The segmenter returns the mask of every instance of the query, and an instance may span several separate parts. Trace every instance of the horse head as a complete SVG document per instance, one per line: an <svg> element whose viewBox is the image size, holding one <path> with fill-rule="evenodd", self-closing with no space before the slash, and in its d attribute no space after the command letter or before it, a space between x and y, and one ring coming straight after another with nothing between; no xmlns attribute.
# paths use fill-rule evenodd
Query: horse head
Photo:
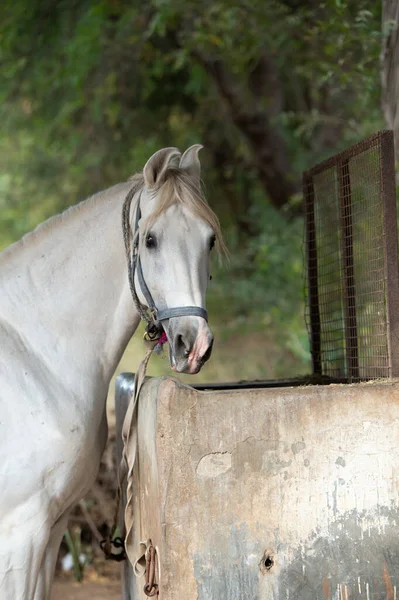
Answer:
<svg viewBox="0 0 399 600"><path fill-rule="evenodd" d="M132 244L137 254L132 262L138 261L133 276L133 287L142 306L150 310L159 329L164 331L168 340L171 366L176 372L196 374L210 357L213 343L213 335L208 325L205 307L205 298L210 275L210 253L215 244L223 250L224 245L218 220L206 201L200 186L200 162L198 156L201 145L194 145L182 154L175 148L166 148L158 151L150 158L144 167L141 186L137 193Z"/></svg>

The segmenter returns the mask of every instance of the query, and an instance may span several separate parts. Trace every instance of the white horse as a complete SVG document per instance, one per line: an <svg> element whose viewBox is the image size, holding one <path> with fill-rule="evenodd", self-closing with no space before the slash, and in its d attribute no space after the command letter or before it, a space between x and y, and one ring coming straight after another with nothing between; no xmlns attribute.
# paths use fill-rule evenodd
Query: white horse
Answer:
<svg viewBox="0 0 399 600"><path fill-rule="evenodd" d="M49 598L57 554L67 523L69 511L89 489L96 477L107 436L105 404L110 380L128 342L138 325L144 309L150 302L142 289L144 280L169 342L172 368L178 372L197 373L210 354L213 338L206 320L205 296L209 275L209 254L215 240L223 244L218 221L201 194L198 152L201 146L195 145L182 154L175 148L162 149L151 157L140 175L100 193L40 226L0 255L0 585L0 600L45 600ZM130 290L121 220L123 206L125 210L125 243L128 248L138 242L141 277L136 262ZM136 214L138 231L134 234ZM137 294L135 306L131 293Z"/></svg>

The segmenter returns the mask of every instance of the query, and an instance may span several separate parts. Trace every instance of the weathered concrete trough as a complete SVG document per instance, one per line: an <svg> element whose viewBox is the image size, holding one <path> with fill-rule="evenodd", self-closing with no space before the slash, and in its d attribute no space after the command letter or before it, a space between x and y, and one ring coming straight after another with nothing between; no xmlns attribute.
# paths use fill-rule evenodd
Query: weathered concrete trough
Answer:
<svg viewBox="0 0 399 600"><path fill-rule="evenodd" d="M219 391L199 391L168 378L154 378L146 382L140 395L138 421L139 450L133 476L135 529L134 551L138 554L139 542L150 538L157 549L159 561L157 577L161 600L328 600L399 600L399 382L389 381L350 385L335 385ZM117 425L119 429L133 388L133 376L121 375L117 382ZM134 577L130 565L124 564L124 599L144 600L143 579Z"/></svg>

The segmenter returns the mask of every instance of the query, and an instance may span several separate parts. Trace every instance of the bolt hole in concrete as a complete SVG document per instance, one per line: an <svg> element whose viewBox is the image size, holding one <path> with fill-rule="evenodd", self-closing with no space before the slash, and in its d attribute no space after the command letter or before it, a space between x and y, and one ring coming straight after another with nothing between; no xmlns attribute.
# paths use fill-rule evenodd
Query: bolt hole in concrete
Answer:
<svg viewBox="0 0 399 600"><path fill-rule="evenodd" d="M274 565L275 564L274 553L268 550L266 550L263 555L261 560L259 564L260 569L263 574L270 571Z"/></svg>
<svg viewBox="0 0 399 600"><path fill-rule="evenodd" d="M266 557L264 561L264 565L267 570L270 570L274 564L274 562L272 558L268 556L269 557Z"/></svg>

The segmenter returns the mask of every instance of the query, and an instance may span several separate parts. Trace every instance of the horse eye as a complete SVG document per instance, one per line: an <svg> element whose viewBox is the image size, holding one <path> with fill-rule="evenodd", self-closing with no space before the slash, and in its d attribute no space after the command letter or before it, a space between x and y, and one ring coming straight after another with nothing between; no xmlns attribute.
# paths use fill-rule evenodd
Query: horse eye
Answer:
<svg viewBox="0 0 399 600"><path fill-rule="evenodd" d="M145 244L147 248L155 248L157 244L156 241L156 239L154 235L149 233L148 235L147 233Z"/></svg>
<svg viewBox="0 0 399 600"><path fill-rule="evenodd" d="M216 239L214 235L210 240L209 245L209 249L212 250L214 248Z"/></svg>

